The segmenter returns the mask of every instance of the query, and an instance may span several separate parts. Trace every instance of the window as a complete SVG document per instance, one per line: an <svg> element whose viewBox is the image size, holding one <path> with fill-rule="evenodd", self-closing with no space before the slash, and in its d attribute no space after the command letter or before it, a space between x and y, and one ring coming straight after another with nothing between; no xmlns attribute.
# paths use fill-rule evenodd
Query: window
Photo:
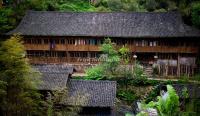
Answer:
<svg viewBox="0 0 200 116"><path fill-rule="evenodd" d="M153 44L153 46L157 46L157 41L154 41Z"/></svg>
<svg viewBox="0 0 200 116"><path fill-rule="evenodd" d="M135 41L135 46L140 46L140 42L139 41Z"/></svg>
<svg viewBox="0 0 200 116"><path fill-rule="evenodd" d="M71 52L70 55L70 57L88 57L88 53L86 52Z"/></svg>
<svg viewBox="0 0 200 116"><path fill-rule="evenodd" d="M59 39L56 39L55 42L57 44L61 43L60 42Z"/></svg>
<svg viewBox="0 0 200 116"><path fill-rule="evenodd" d="M153 46L153 42L149 42L149 46Z"/></svg>
<svg viewBox="0 0 200 116"><path fill-rule="evenodd" d="M61 44L65 44L65 39L61 39Z"/></svg>
<svg viewBox="0 0 200 116"><path fill-rule="evenodd" d="M69 41L68 39L69 44L74 44L75 46L75 40L74 39L70 39Z"/></svg>
<svg viewBox="0 0 200 116"><path fill-rule="evenodd" d="M93 52L91 53L90 54L91 59L92 58L96 58L97 57L97 53Z"/></svg>
<svg viewBox="0 0 200 116"><path fill-rule="evenodd" d="M66 57L66 52L62 51L61 52L57 52L57 56L60 57Z"/></svg>
<svg viewBox="0 0 200 116"><path fill-rule="evenodd" d="M42 40L40 39L32 39L31 42L33 44L42 44Z"/></svg>
<svg viewBox="0 0 200 116"><path fill-rule="evenodd" d="M31 39L24 39L24 43L29 44L31 44Z"/></svg>
<svg viewBox="0 0 200 116"><path fill-rule="evenodd" d="M27 52L27 56L30 57L41 57L45 55L43 51L36 51L28 50Z"/></svg>
<svg viewBox="0 0 200 116"><path fill-rule="evenodd" d="M49 39L44 39L44 44L49 44Z"/></svg>

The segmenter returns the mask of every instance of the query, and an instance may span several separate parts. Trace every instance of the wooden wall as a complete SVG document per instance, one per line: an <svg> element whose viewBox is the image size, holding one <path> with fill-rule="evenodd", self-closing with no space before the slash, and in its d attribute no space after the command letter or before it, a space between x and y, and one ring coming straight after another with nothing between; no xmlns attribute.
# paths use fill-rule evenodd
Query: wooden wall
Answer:
<svg viewBox="0 0 200 116"><path fill-rule="evenodd" d="M174 53L172 54L198 54L199 50L199 43L197 40L185 39L177 40L181 38L172 38L174 39L168 38L156 38L158 39L151 38L147 39L143 38L134 38L136 39L130 38L115 38L111 40L116 43L116 49L120 49L122 46L126 44L132 53L141 53L139 54L145 53L143 54L150 53L155 54L159 53L168 54ZM99 37L25 37L24 42L24 43L26 50L31 51L56 51L54 52L64 51L68 54L71 52L95 52L99 53L100 51L100 47L104 39L105 38ZM56 63L69 62L73 62L77 61L76 58L70 58L70 55L66 55L68 57L61 58L57 58L53 57L53 59L49 58L49 61L43 61L40 57L38 58L33 57L33 58L29 57L34 63L39 62L49 62Z"/></svg>
<svg viewBox="0 0 200 116"><path fill-rule="evenodd" d="M171 39L167 41L167 39L141 39L143 38L139 39L134 40L134 39L117 38L112 42L116 42L116 48L118 49L122 47L122 46L126 44L132 52L142 52L152 53L156 52L161 53L198 53L199 48L198 41L197 42L192 40L191 41L185 40L187 41L181 40L175 40ZM52 44L54 44L54 48L51 50L60 51L100 51L100 46L103 41L103 38L99 38L89 37L88 38L84 37L83 38L79 37L71 37L67 38L59 37L32 37L30 38L26 38L24 44L26 49L29 50L50 50L51 43ZM86 40L95 40L96 43L87 43ZM54 41L55 42L50 42L50 41ZM155 44L155 45L152 44L156 43Z"/></svg>

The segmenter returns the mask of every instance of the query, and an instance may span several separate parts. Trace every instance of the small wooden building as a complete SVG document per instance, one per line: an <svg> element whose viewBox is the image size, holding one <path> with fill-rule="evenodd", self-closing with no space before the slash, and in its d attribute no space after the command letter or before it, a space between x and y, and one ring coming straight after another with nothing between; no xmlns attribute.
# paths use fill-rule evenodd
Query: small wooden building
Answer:
<svg viewBox="0 0 200 116"><path fill-rule="evenodd" d="M114 105L116 97L116 81L103 81L83 80L74 80L69 78L68 76L73 72L73 68L69 67L65 65L50 65L46 64L48 65L39 65L33 66L35 69L41 73L41 81L42 81L37 87L45 97L45 99L48 98L53 98L53 96L52 92L58 90L63 90L67 88L66 93L63 100L58 104L57 105L65 107L66 106L80 107L81 109L79 113L81 115L97 115L110 116L114 116L115 111L114 110Z"/></svg>
<svg viewBox="0 0 200 116"><path fill-rule="evenodd" d="M90 115L111 116L115 116L115 110L114 105L115 107L116 93L116 81L104 81L86 80L76 80L70 79L67 84L68 92L68 98L64 104L70 106L78 106L82 107L81 111L78 113L81 115Z"/></svg>
<svg viewBox="0 0 200 116"><path fill-rule="evenodd" d="M27 52L27 56L32 64L49 63L57 63L80 64L94 64L98 63L98 57L100 56L101 52L99 48L105 38L109 37L117 44L116 48L119 48L126 44L129 48L131 53L131 61L136 60L136 59L146 66L151 66L155 63L158 67L160 76L166 76L170 75L175 76L179 76L184 74L191 75L194 73L196 65L196 60L199 55L200 37L200 31L185 24L182 20L181 15L177 12L158 12L154 13L142 12L107 12L109 13L101 12L68 12L46 11L28 11L17 28L7 34L21 33L24 37L24 44Z"/></svg>

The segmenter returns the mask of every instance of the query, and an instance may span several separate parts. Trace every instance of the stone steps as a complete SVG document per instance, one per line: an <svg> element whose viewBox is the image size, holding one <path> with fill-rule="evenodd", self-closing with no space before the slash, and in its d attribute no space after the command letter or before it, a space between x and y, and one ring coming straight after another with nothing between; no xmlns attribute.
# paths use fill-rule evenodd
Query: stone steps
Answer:
<svg viewBox="0 0 200 116"><path fill-rule="evenodd" d="M149 66L150 67L144 67L144 71L145 73L148 77L152 77L153 72L153 68Z"/></svg>

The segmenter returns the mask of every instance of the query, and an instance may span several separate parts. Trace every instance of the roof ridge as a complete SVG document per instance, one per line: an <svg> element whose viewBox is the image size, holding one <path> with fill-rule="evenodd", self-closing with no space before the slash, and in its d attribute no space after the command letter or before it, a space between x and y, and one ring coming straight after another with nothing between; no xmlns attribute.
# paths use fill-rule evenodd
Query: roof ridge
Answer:
<svg viewBox="0 0 200 116"><path fill-rule="evenodd" d="M69 79L69 81L78 81L91 82L103 82L116 83L116 81L104 80L85 80L73 79Z"/></svg>
<svg viewBox="0 0 200 116"><path fill-rule="evenodd" d="M38 71L43 74L48 74L46 73L51 74L69 74L69 73L57 72L48 72Z"/></svg>
<svg viewBox="0 0 200 116"><path fill-rule="evenodd" d="M105 14L109 13L107 14L114 13L129 13L133 14L131 13L146 14L162 14L171 13L180 14L180 12L178 11L174 11L160 12L149 12L141 11L143 12L135 11L112 11L108 12L94 11L87 11L89 12L81 11L41 11L31 10L27 10L26 13L95 13L102 14L107 13Z"/></svg>

